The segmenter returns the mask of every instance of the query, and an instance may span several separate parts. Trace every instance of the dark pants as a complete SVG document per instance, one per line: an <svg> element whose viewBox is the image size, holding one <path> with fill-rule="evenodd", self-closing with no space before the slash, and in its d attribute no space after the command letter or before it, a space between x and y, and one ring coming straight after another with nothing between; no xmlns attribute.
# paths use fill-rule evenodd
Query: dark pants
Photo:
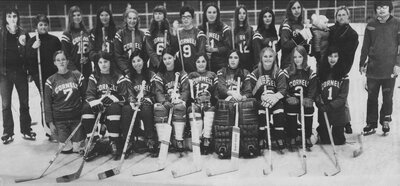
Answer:
<svg viewBox="0 0 400 186"><path fill-rule="evenodd" d="M74 130L79 124L80 121L78 120L67 120L65 121L54 121L54 124L57 130L58 134L58 138L59 142L64 143L65 143L66 139L71 135ZM84 136L82 128L80 127L71 139L72 142L79 142L86 138L84 138Z"/></svg>
<svg viewBox="0 0 400 186"><path fill-rule="evenodd" d="M131 139L134 136L143 136L147 139L151 139L155 140L157 139L157 135L154 123L153 110L153 105L152 105L144 103L140 106L140 110L137 114L132 131ZM123 136L124 141L128 135L128 133L131 122L134 112L130 105L125 105L122 107L121 118L121 129ZM144 132L140 127L140 120L142 120L144 125Z"/></svg>
<svg viewBox="0 0 400 186"><path fill-rule="evenodd" d="M382 93L383 101L382 106L380 110L380 120L379 120L381 124L385 121L385 117L390 118L392 113L393 99L393 92L395 83L395 79L394 78L390 79L377 79L367 78L368 95L367 108L367 115L366 122L369 124L377 125L378 117L378 98L380 89L382 86Z"/></svg>
<svg viewBox="0 0 400 186"><path fill-rule="evenodd" d="M317 130L320 139L320 143L325 144L329 144L330 142L330 140L328 130L326 124L325 118L324 117L324 113L320 111L318 111L318 121L319 125L316 130ZM331 125L332 137L335 145L341 145L345 144L346 140L344 133L344 124L342 124L334 123L333 121L329 121L330 125Z"/></svg>
<svg viewBox="0 0 400 186"><path fill-rule="evenodd" d="M15 85L18 94L20 106L20 133L28 133L32 130L31 127L31 118L29 112L29 91L28 87L27 74L21 69L17 70L7 70L7 75L0 75L0 89L2 101L3 126L4 129L3 134L6 133L12 135L14 134L14 123L11 109L12 105L12 93L14 85Z"/></svg>
<svg viewBox="0 0 400 186"><path fill-rule="evenodd" d="M300 130L300 136L301 134L301 114L300 105L293 105L285 104L285 108L287 124L286 130L287 134L288 137L293 138L297 137ZM312 134L313 115L314 111L314 107L305 107L304 110L305 130L305 136L306 138L310 138ZM299 122L297 121L300 121L300 125L298 124Z"/></svg>

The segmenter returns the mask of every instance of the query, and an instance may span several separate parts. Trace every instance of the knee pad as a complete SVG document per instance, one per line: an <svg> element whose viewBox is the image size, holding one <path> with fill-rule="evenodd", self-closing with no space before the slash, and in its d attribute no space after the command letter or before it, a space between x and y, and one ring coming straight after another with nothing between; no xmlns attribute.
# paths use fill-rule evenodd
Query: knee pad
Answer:
<svg viewBox="0 0 400 186"><path fill-rule="evenodd" d="M174 105L173 120L173 121L182 122L186 122L186 106L183 104L182 103Z"/></svg>
<svg viewBox="0 0 400 186"><path fill-rule="evenodd" d="M154 121L156 124L159 123L167 123L168 119L169 112L162 104L158 103L154 104Z"/></svg>
<svg viewBox="0 0 400 186"><path fill-rule="evenodd" d="M192 106L188 108L189 122L190 122L191 128L192 138L194 137L192 136L196 136L200 139L202 136L203 125L203 121L200 110L200 109L201 108L196 105L194 105L194 117L192 111Z"/></svg>

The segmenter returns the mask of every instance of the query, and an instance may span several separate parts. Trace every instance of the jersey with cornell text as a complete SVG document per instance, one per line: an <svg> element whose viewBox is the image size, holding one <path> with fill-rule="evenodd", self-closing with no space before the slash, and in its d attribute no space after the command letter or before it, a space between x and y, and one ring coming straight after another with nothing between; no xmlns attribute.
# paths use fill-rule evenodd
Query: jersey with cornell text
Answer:
<svg viewBox="0 0 400 186"><path fill-rule="evenodd" d="M115 48L114 53L117 65L119 66L120 70L126 74L128 74L131 66L131 62L129 61L130 57L133 53L134 50L145 50L145 35L143 31L139 30L135 30L134 35L133 37L132 35L132 31L126 28L123 28L118 31L115 36L114 45ZM132 36L133 38L134 36L134 42L133 40Z"/></svg>
<svg viewBox="0 0 400 186"><path fill-rule="evenodd" d="M195 61L197 56L205 54L205 50L206 38L204 32L194 27L190 28L192 29L187 30L183 29L179 31L180 47L181 47L182 55L177 57L183 57L185 71L189 73L192 72L196 71Z"/></svg>
<svg viewBox="0 0 400 186"><path fill-rule="evenodd" d="M284 96L286 95L287 91L287 85L286 78L287 76L284 71L279 69L274 71L270 70L263 73L262 74L258 68L251 73L246 77L245 88L246 97L256 97L254 98L259 99L261 98L261 94L264 93L264 87L266 87L267 93L275 93L279 92Z"/></svg>
<svg viewBox="0 0 400 186"><path fill-rule="evenodd" d="M227 92L230 91L237 91L238 88L239 87L241 95L243 92L244 83L243 83L245 79L249 73L250 72L245 69L236 68L238 69L232 69L229 67L225 67L223 68L217 72L218 82L217 84L218 94L219 99L224 99L228 96ZM238 86L238 75L241 79L241 84ZM241 73L238 72L241 71Z"/></svg>
<svg viewBox="0 0 400 186"><path fill-rule="evenodd" d="M294 96L298 97L298 96L299 91L295 89L300 86L301 87L303 87L304 97L307 98L313 99L315 95L317 88L316 74L309 68L306 70L298 69L295 74L291 75L288 75L287 79L288 85L288 95L290 96ZM287 71L289 69L285 69L285 74L288 74Z"/></svg>
<svg viewBox="0 0 400 186"><path fill-rule="evenodd" d="M141 74L137 74L134 76L126 76L127 80L128 80L126 86L127 84L128 93L129 94L124 96L126 96L128 100L136 99L136 98L140 92L142 85L142 81L144 80L146 81L143 93L144 98L149 98L152 102L153 103L155 102L154 97L154 83L155 73L151 71L150 71L148 79L150 79L149 81Z"/></svg>
<svg viewBox="0 0 400 186"><path fill-rule="evenodd" d="M83 83L84 77L80 72L76 71L69 71L65 74L56 73L48 78L45 84L45 112L46 122L53 122L54 120L61 121L65 120L72 119L80 118L82 102L82 98L84 97L84 88Z"/></svg>
<svg viewBox="0 0 400 186"><path fill-rule="evenodd" d="M193 81L193 90L195 98L202 95L213 97L216 86L217 81L217 77L215 73L210 71L205 71L207 72L198 73L200 72L193 72L189 74L188 78Z"/></svg>
<svg viewBox="0 0 400 186"><path fill-rule="evenodd" d="M95 99L98 99L107 94L116 95L122 95L123 91L122 83L126 80L122 75L114 76L110 74L100 74L98 78L96 78L93 74L89 77L88 86L86 92L86 101L91 101Z"/></svg>
<svg viewBox="0 0 400 186"><path fill-rule="evenodd" d="M69 31L71 32L65 31L67 32L64 32L61 38L62 49L66 54L68 60L69 58L70 62L68 66L69 70L74 70L78 69L81 73L83 69L80 69L80 65L81 53L83 53L83 56L88 57L90 49L89 39L89 35L90 34L85 31L84 30L82 36L80 32L81 31ZM91 68L89 72L90 73L91 72ZM87 63L85 64L89 64L91 63Z"/></svg>
<svg viewBox="0 0 400 186"><path fill-rule="evenodd" d="M239 54L240 63L241 67L246 69L249 70L253 70L255 63L253 59L252 40L253 35L254 33L252 27L249 26L248 28L241 27L237 29L235 29L235 33L234 39L235 41L234 46L235 44L235 49L239 51L238 56Z"/></svg>
<svg viewBox="0 0 400 186"><path fill-rule="evenodd" d="M155 90L156 102L162 103L166 101L171 101L171 95L175 87L175 74L172 70L171 72L162 73L158 72L154 79L155 85ZM181 72L178 78L177 89L177 93L180 94L180 99L186 102L188 100L189 94L188 76L185 72Z"/></svg>

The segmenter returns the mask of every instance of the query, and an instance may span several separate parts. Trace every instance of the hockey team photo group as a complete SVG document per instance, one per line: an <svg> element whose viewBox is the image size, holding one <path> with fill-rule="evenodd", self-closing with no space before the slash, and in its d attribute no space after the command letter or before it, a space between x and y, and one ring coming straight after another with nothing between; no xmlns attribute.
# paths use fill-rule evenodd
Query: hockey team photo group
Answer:
<svg viewBox="0 0 400 186"><path fill-rule="evenodd" d="M349 182L349 185L398 185L400 180L391 176L400 174L400 155L397 124L400 105L396 79L400 74L400 20L397 16L400 9L400 2L388 0L365 1L365 15L360 28L350 24L357 12L354 0L352 8L335 1L332 11L320 9L307 10L307 0L287 0L283 10L275 9L275 0L272 6L257 7L257 0L251 0L256 7L249 8L249 3L231 0L233 9L223 9L223 0L213 2L193 1L179 2L178 12L168 12L168 0L145 9L136 7L138 2L121 2L125 9L114 9L108 1L90 2L101 4L88 11L77 2L73 4L62 1L65 11L60 35L52 35L53 15L48 15L49 8L33 15L29 4L29 22L21 21L28 15L13 2L1 7L0 46L0 88L2 108L1 125L0 167L9 171L0 172L0 185L23 183L39 185L74 181L78 184L130 185L136 180L139 185L267 185L269 177L274 185L296 185L294 178L304 178L302 185L343 185L347 173L361 170L369 182ZM357 165L380 160L391 169L365 165L356 169ZM385 156L379 156L378 147L392 148ZM390 173L386 181L379 179L379 170ZM93 13L93 20L88 20L84 15ZM142 24L146 10L147 27ZM117 13L122 22L115 21ZM210 181L207 177L221 177ZM316 174L319 181L311 180Z"/></svg>

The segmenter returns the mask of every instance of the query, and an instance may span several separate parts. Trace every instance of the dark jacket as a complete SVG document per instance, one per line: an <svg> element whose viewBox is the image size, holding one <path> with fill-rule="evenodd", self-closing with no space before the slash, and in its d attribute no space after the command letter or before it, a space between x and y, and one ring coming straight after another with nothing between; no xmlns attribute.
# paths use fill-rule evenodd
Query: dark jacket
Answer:
<svg viewBox="0 0 400 186"><path fill-rule="evenodd" d="M336 24L330 27L329 26L330 31L329 38L328 37L329 46L335 46L338 48L338 52L340 57L344 64L344 69L345 75L349 73L353 64L354 60L355 53L359 43L358 39L358 35L356 31L348 24L343 25L339 25L337 22Z"/></svg>
<svg viewBox="0 0 400 186"><path fill-rule="evenodd" d="M6 68L7 70L6 63L6 56L5 51L6 53L7 34L8 30L5 28L0 27L0 71L0 75L6 75ZM18 27L16 32L18 36L18 40L23 35L25 35L25 45L22 45L21 42L18 42L18 47L21 60L23 60L24 64L22 68L25 70L27 70L28 62L27 64L26 55L26 49L27 43L30 38L29 34L24 31L21 27Z"/></svg>

